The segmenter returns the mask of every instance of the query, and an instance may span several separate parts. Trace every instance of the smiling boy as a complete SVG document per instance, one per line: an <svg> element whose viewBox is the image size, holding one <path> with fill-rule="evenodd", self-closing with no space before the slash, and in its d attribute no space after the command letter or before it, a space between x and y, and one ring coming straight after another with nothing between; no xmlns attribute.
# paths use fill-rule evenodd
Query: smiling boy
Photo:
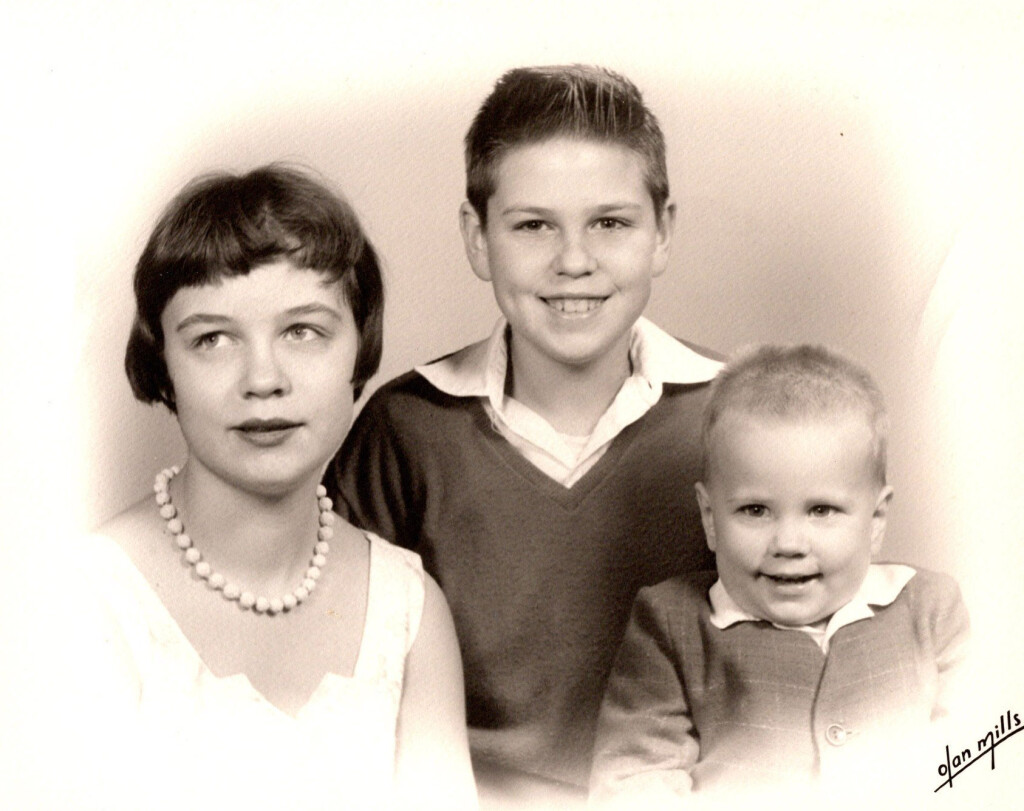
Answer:
<svg viewBox="0 0 1024 811"><path fill-rule="evenodd" d="M467 199L459 213L469 263L477 277L491 283L502 315L490 337L400 377L371 397L327 476L354 521L419 552L444 591L453 611L464 659L471 747L483 805L545 801L562 806L584 800L599 702L636 590L672 574L708 566L696 505L679 495L679 482L696 482L700 415L708 385L721 364L668 335L641 317L655 277L667 268L675 209L669 198L663 139L655 119L630 81L597 67L567 66L513 70L502 77L479 111L466 137Z"/></svg>
<svg viewBox="0 0 1024 811"><path fill-rule="evenodd" d="M866 372L820 346L765 347L740 355L715 381L702 428L703 476L696 489L709 547L716 555L717 573L697 573L673 578L640 592L602 706L592 784L594 804L631 808L679 804L677 797L693 790L748 790L874 773L864 762L877 763L947 710L953 678L963 657L969 621L956 584L947 576L898 564L872 564L883 540L892 488L886 483L886 413L880 393Z"/></svg>

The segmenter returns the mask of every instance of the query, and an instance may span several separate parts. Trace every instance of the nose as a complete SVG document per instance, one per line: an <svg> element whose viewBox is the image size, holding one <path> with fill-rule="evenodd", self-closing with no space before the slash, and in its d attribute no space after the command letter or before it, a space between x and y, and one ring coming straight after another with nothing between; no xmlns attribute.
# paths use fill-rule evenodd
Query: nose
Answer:
<svg viewBox="0 0 1024 811"><path fill-rule="evenodd" d="M799 521L788 519L778 520L775 525L773 534L771 551L773 555L781 557L801 557L807 555L809 551L809 546L803 525Z"/></svg>
<svg viewBox="0 0 1024 811"><path fill-rule="evenodd" d="M567 233L563 238L557 258L557 272L561 275L573 277L584 276L594 272L597 268L597 261L590 249L583 235Z"/></svg>
<svg viewBox="0 0 1024 811"><path fill-rule="evenodd" d="M290 390L290 382L277 351L271 342L257 342L249 345L245 358L242 384L245 398L265 398L283 395Z"/></svg>

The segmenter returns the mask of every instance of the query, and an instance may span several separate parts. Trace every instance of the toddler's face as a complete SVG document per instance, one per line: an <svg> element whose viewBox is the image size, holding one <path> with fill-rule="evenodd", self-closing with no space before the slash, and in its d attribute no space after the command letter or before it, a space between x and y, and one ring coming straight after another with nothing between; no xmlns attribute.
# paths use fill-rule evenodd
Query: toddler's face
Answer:
<svg viewBox="0 0 1024 811"><path fill-rule="evenodd" d="M871 558L881 545L891 489L878 483L872 452L872 433L865 416L851 411L821 420L774 418L727 412L713 430L708 480L696 486L709 547L715 552L720 579L735 602L752 615L785 626L811 625L825 620L853 598L863 581Z"/></svg>
<svg viewBox="0 0 1024 811"><path fill-rule="evenodd" d="M646 184L644 159L622 145L565 138L555 138L511 149L496 167L497 188L489 201L486 229L468 203L462 208L462 226L469 259L477 276L493 283L497 303L511 325L516 356L577 367L612 356L626 359L630 330L648 302L652 279L666 268L673 216L671 205L659 219Z"/></svg>

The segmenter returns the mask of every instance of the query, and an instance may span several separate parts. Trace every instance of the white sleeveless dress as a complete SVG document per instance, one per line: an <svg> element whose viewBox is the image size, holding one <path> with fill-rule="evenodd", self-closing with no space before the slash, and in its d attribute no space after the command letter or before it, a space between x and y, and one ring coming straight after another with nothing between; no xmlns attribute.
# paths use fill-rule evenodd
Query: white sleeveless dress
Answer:
<svg viewBox="0 0 1024 811"><path fill-rule="evenodd" d="M424 575L419 557L368 533L370 544L369 587L364 631L354 673L350 678L328 673L295 718L281 711L255 690L244 673L218 679L206 666L140 572L115 541L97 534L78 539L67 555L70 588L64 591L70 606L52 605L51 627L75 637L60 641L67 652L76 651L81 667L49 680L51 689L70 679L77 697L36 733L56 741L77 740L75 752L57 744L53 755L67 760L42 765L51 772L34 776L39 789L21 798L32 808L39 792L69 808L212 809L363 809L388 807L394 767L397 718L406 656L416 636L424 603ZM49 793L67 776L68 792Z"/></svg>

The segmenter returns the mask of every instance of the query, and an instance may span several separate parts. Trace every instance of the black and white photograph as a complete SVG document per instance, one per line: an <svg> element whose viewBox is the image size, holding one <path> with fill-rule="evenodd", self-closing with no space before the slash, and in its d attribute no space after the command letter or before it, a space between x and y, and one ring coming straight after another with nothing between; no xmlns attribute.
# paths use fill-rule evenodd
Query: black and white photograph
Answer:
<svg viewBox="0 0 1024 811"><path fill-rule="evenodd" d="M316 808L321 809L581 809L793 807L1014 808L1024 790L1024 596L1024 527L1017 515L1024 479L1024 7L1008 0L908 2L468 2L8 0L0 40L6 273L0 274L0 662L0 809Z"/></svg>

